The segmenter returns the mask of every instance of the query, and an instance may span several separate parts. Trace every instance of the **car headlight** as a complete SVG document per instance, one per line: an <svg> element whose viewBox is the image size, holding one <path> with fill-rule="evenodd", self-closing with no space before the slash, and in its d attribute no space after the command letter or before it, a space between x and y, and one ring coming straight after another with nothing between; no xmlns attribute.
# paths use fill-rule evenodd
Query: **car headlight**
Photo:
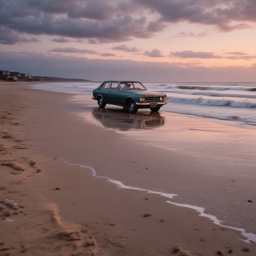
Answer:
<svg viewBox="0 0 256 256"><path fill-rule="evenodd" d="M145 101L145 97L140 97L139 100L140 102Z"/></svg>
<svg viewBox="0 0 256 256"><path fill-rule="evenodd" d="M164 100L163 99L163 97L160 97L160 101Z"/></svg>

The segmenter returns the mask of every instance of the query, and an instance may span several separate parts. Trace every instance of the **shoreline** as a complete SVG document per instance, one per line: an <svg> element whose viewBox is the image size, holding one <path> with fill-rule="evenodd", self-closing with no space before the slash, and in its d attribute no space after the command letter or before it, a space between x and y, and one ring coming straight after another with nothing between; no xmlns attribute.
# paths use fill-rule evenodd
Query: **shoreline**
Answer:
<svg viewBox="0 0 256 256"><path fill-rule="evenodd" d="M52 92L33 91L23 87L14 92L23 97L29 106L27 113L17 114L22 121L26 123L19 132L29 140L30 148L21 150L27 155L33 156L36 160L38 167L44 171L33 176L27 183L36 183L46 202L51 201L58 205L58 211L55 207L55 215L59 211L61 216L70 223L75 223L80 226L85 220L87 229L94 235L92 245L95 255L97 255L96 246L99 254L109 253L116 255L131 255L169 255L173 248L180 246L181 251L185 250L183 255L197 255L194 253L213 254L219 251L226 252L231 249L234 255L241 255L241 250L248 249L247 255L253 255L255 248L253 244L245 244L239 240L241 236L238 232L230 230L224 231L209 221L199 217L197 213L188 209L183 209L165 204L164 199L156 195L146 195L142 192L121 190L103 180L95 179L90 174L86 173L77 166L66 166L57 159L66 154L63 145L72 147L79 144L71 142L81 140L81 131L85 130L88 134L87 143L86 150L94 150L96 155L95 141L92 137L102 136L109 136L108 142L119 137L106 128L97 129L92 125L76 121L76 117L71 112L81 111L74 105L69 105L65 102L70 96ZM58 145L59 140L53 141L58 137L69 136L71 130L78 139L66 138L62 145ZM133 159L129 155L130 163L126 162L121 163L130 168L130 164ZM61 132L59 136L57 130L64 127L70 128ZM81 231L79 241L85 241ZM86 162L96 162L90 158L90 154ZM79 251L88 247L78 246ZM97 164L103 167L105 159L102 159L103 163ZM45 250L42 255L46 255L49 251ZM1 144L5 145L6 141L1 140ZM134 147L128 141L128 147ZM12 151L12 155L21 154ZM80 157L73 155L74 160ZM48 109L52 109L52 113L48 113ZM41 108L46 104L48 108ZM13 143L13 139L10 139L9 143ZM18 200L25 200L17 196ZM105 134L100 136L99 131ZM146 164L143 158L141 163ZM69 177L68 183L65 174ZM81 151L81 146L76 150ZM5 171L10 170L5 166ZM61 191L55 191L57 187ZM33 216L33 210L29 215ZM85 189L83 182L87 185ZM149 213L147 217L142 216ZM89 166L98 165L95 163ZM107 233L107 239L104 234ZM32 249L28 248L27 252Z"/></svg>
<svg viewBox="0 0 256 256"><path fill-rule="evenodd" d="M240 119L236 116L235 116L230 119L225 118L217 117L206 116L194 113L184 113L171 110L168 110L168 111L164 108L160 110L163 112L171 113L181 115L189 117L202 118L207 120L208 119L214 122L218 123L223 124L245 128L256 129L256 125L255 123L251 123L245 120L238 120ZM33 88L33 89L52 92L56 92L65 93L71 95L80 95L89 96L88 94L80 93L77 92L77 93L69 91L49 90L49 88L43 88L45 89L39 88ZM62 83L64 82L60 82L56 81L58 82L40 82L36 83L37 85L40 84L52 84L57 83L55 84ZM91 82L87 82L90 83L98 83L93 81ZM65 82L64 83L68 84L71 82ZM229 108L229 106L225 106L228 108ZM34 84L29 84L32 85Z"/></svg>

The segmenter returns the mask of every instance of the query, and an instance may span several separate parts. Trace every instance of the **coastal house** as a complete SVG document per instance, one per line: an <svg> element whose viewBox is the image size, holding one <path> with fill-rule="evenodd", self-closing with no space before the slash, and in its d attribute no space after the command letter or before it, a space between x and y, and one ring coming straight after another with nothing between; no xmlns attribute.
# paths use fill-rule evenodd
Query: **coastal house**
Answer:
<svg viewBox="0 0 256 256"><path fill-rule="evenodd" d="M9 76L11 75L9 71L5 70L2 70L2 75Z"/></svg>
<svg viewBox="0 0 256 256"><path fill-rule="evenodd" d="M16 77L20 75L20 72L10 72L11 76L16 76Z"/></svg>

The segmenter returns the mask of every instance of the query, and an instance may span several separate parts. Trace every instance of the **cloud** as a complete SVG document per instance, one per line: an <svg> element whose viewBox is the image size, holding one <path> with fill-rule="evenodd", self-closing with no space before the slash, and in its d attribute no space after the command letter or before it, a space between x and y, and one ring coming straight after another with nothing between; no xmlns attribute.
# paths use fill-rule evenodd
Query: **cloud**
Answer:
<svg viewBox="0 0 256 256"><path fill-rule="evenodd" d="M117 50L127 52L138 52L139 51L136 47L132 47L130 48L123 44L124 45L120 45L112 48L113 50Z"/></svg>
<svg viewBox="0 0 256 256"><path fill-rule="evenodd" d="M148 82L164 82L168 81L183 82L217 82L221 81L225 82L248 81L255 81L256 77L255 66L247 68L243 67L203 67L189 66L181 67L176 64L160 62L147 62L126 60L102 59L90 59L83 57L72 55L67 56L37 53L21 52L15 52L0 52L0 69L23 72L30 71L31 75L51 76L73 78L82 78L97 81L102 81L115 78L115 79L126 80L136 80Z"/></svg>
<svg viewBox="0 0 256 256"><path fill-rule="evenodd" d="M115 54L109 53L102 53L101 56L110 57L110 56L115 57Z"/></svg>
<svg viewBox="0 0 256 256"><path fill-rule="evenodd" d="M223 58L221 56L217 56L212 52L202 52L186 51L180 51L176 52L171 52L170 55L171 57L182 58L191 58L208 59L219 59Z"/></svg>
<svg viewBox="0 0 256 256"><path fill-rule="evenodd" d="M176 37L180 37L184 38L188 37L197 38L201 38L209 36L206 34L208 33L198 33L200 34L188 33L183 32L179 33Z"/></svg>
<svg viewBox="0 0 256 256"><path fill-rule="evenodd" d="M146 50L144 54L145 56L154 57L165 57L161 54L160 50L156 49L153 49L151 52L147 51Z"/></svg>
<svg viewBox="0 0 256 256"><path fill-rule="evenodd" d="M140 9L138 5L132 1L123 2L121 1L112 4L107 2L108 1L96 0L90 1L86 0L88 1L78 1L79 3L75 4L73 8L69 9L67 13L69 18L85 18L95 20L99 20L103 21L112 19L113 17L118 16L126 15L130 13L138 12Z"/></svg>
<svg viewBox="0 0 256 256"><path fill-rule="evenodd" d="M15 31L10 29L8 29L4 27L0 27L0 44L4 44L11 45L19 43L36 43L40 42L40 40L36 38L32 37L31 38L27 38Z"/></svg>
<svg viewBox="0 0 256 256"><path fill-rule="evenodd" d="M33 36L46 35L57 37L66 37L78 39L87 39L97 43L116 42L121 42L137 38L147 39L153 37L157 33L164 30L167 26L181 22L185 22L209 26L214 26L219 30L223 32L229 32L234 30L250 28L247 22L256 22L256 0L228 0L224 1L218 0L184 0L180 1L174 0L120 0L116 1L92 0L2 0L0 7L0 25L1 29L10 29L11 35L1 35L1 42L9 44L15 42L30 42L35 39L27 39L22 37L22 33L28 34ZM16 31L19 36L12 34Z"/></svg>
<svg viewBox="0 0 256 256"><path fill-rule="evenodd" d="M245 29L250 27L243 22L256 22L256 2L253 0L246 0L242 1L234 0L228 0L224 2L219 0L185 0L181 1L173 0L165 1L167 0L136 0L136 3L142 4L145 8L149 8L153 12L158 13L160 17L159 21L171 23L176 23L185 21L191 23L209 25L214 25L220 30L224 32L229 32L236 29ZM238 22L238 24L232 24L232 22Z"/></svg>
<svg viewBox="0 0 256 256"><path fill-rule="evenodd" d="M247 55L246 53L242 52L228 52L225 54L236 55L240 55L238 56Z"/></svg>
<svg viewBox="0 0 256 256"><path fill-rule="evenodd" d="M219 24L218 23L218 28L224 32L230 32L235 30L239 30L248 29L252 27L247 24L241 23L242 24L235 25Z"/></svg>
<svg viewBox="0 0 256 256"><path fill-rule="evenodd" d="M84 49L79 49L71 47L67 47L69 48L55 48L50 50L49 52L65 53L75 53L86 54L84 53L91 54L99 54L96 51Z"/></svg>
<svg viewBox="0 0 256 256"><path fill-rule="evenodd" d="M93 44L97 44L98 43L96 39L90 39L89 38L88 43Z"/></svg>
<svg viewBox="0 0 256 256"><path fill-rule="evenodd" d="M131 40L133 37L138 38L151 38L157 30L157 25L153 30L145 16L137 15L138 9L132 1L123 1L112 5L101 0L92 1L88 0L83 1L81 0L33 0L22 1L8 0L3 0L0 6L0 26L24 33L35 35L49 35L74 38L79 39L91 39L97 42L114 42ZM160 23L159 30L163 29Z"/></svg>
<svg viewBox="0 0 256 256"><path fill-rule="evenodd" d="M50 41L61 43L71 42L70 41L70 40L66 38L54 38Z"/></svg>
<svg viewBox="0 0 256 256"><path fill-rule="evenodd" d="M218 55L214 55L216 54L212 52L203 52L185 51L180 51L176 52L171 52L169 56L172 57L187 59L188 58L209 59L231 59L236 60L243 59L248 60L255 59L256 57L256 55L249 55L245 53L241 52L228 52L224 55L222 56Z"/></svg>
<svg viewBox="0 0 256 256"><path fill-rule="evenodd" d="M228 55L230 56L225 56L226 59L238 60L240 59L249 60L256 59L256 55L247 55L249 54L242 55L244 54L240 55L236 54L232 56Z"/></svg>

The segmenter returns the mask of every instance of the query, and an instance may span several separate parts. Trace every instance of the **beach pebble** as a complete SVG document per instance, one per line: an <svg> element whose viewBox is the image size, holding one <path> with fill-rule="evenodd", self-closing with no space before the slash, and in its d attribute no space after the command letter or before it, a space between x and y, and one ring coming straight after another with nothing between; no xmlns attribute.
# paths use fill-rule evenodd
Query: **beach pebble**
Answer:
<svg viewBox="0 0 256 256"><path fill-rule="evenodd" d="M248 248L243 248L242 251L245 252L250 252L250 249Z"/></svg>
<svg viewBox="0 0 256 256"><path fill-rule="evenodd" d="M231 254L232 252L233 254L233 250L231 249L229 249L227 253Z"/></svg>
<svg viewBox="0 0 256 256"><path fill-rule="evenodd" d="M149 217L153 215L151 213L147 213L142 216L144 217Z"/></svg>
<svg viewBox="0 0 256 256"><path fill-rule="evenodd" d="M219 255L224 255L222 251L217 251L216 254Z"/></svg>
<svg viewBox="0 0 256 256"><path fill-rule="evenodd" d="M60 190L60 188L56 187L55 190Z"/></svg>
<svg viewBox="0 0 256 256"><path fill-rule="evenodd" d="M248 202L252 203L252 200L248 200Z"/></svg>
<svg viewBox="0 0 256 256"><path fill-rule="evenodd" d="M20 253L24 253L27 252L27 248L25 248L21 250Z"/></svg>
<svg viewBox="0 0 256 256"><path fill-rule="evenodd" d="M29 163L31 167L34 167L36 163L37 162L35 162L31 160L30 159Z"/></svg>
<svg viewBox="0 0 256 256"><path fill-rule="evenodd" d="M172 253L178 253L180 250L181 249L177 246L173 248Z"/></svg>
<svg viewBox="0 0 256 256"><path fill-rule="evenodd" d="M39 173L43 171L41 169L37 169L37 173Z"/></svg>

